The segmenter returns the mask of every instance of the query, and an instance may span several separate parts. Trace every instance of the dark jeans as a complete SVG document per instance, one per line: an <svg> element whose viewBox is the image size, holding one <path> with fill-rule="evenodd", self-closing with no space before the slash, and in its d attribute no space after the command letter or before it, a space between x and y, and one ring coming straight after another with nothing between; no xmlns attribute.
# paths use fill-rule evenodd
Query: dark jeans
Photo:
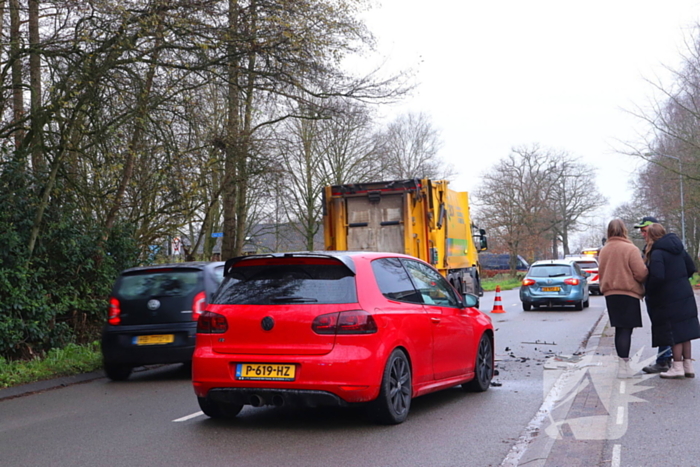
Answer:
<svg viewBox="0 0 700 467"><path fill-rule="evenodd" d="M672 359L672 351L671 346L659 346L656 361L657 364L669 363Z"/></svg>

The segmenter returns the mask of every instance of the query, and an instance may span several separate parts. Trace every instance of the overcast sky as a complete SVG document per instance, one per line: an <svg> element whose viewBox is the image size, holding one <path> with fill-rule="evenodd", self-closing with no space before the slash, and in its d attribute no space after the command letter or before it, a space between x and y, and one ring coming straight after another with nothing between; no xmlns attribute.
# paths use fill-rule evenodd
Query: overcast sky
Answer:
<svg viewBox="0 0 700 467"><path fill-rule="evenodd" d="M684 41L700 18L700 0L589 0L585 2L530 0L473 1L437 0L380 0L380 4L364 17L377 38L380 51L391 69L414 68L420 86L411 98L389 110L389 114L409 111L429 113L444 142L440 156L453 164L459 173L453 184L457 190L475 191L479 185L479 176L497 160L508 155L513 147L537 143L544 147L566 151L598 169L597 178L600 191L610 200L611 208L631 199L628 181L639 163L634 159L616 153L617 140L634 142L641 123L624 111L647 105L654 92L645 79L668 79L662 65L677 68Z"/></svg>

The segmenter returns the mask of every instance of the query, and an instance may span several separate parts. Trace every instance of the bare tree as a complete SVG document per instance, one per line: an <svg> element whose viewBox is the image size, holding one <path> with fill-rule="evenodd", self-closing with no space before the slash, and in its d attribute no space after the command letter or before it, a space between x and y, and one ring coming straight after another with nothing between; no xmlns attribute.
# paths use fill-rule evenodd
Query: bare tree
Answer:
<svg viewBox="0 0 700 467"><path fill-rule="evenodd" d="M25 298L35 280L48 285L47 293L24 308L38 308L25 313L15 306L11 311L22 334L8 333L46 343L68 341L62 330L66 321L81 322L88 304L91 316L101 320L104 312L98 305L115 268L134 264L137 242L145 259L152 260L151 249L186 231L196 248L208 234L226 231L224 257L239 253L265 199L270 150L267 138L272 128L295 117L296 109L320 99L341 98L378 102L394 99L403 92L394 77L354 76L340 65L344 56L372 46L372 39L356 13L367 2L351 0L98 0L0 0L0 93L0 198L3 204L1 261L7 269L1 289ZM85 281L70 281L65 288L52 288L54 278L84 275ZM311 165L322 159L316 149ZM297 106L282 105L291 99Z"/></svg>
<svg viewBox="0 0 700 467"><path fill-rule="evenodd" d="M552 211L552 223L555 236L562 244L564 255L570 254L570 234L587 226L580 221L588 215L593 213L600 208L606 205L607 201L600 193L596 185L594 168L586 164L578 162L569 154L562 152L551 156L556 165L553 174L553 186L551 207Z"/></svg>
<svg viewBox="0 0 700 467"><path fill-rule="evenodd" d="M653 215L670 231L676 232L680 236L685 233L686 247L693 258L698 256L700 241L700 232L697 227L700 221L700 190L694 181L685 177L683 173L668 168L666 158L657 155L648 162L637 174L634 184L637 197L635 205L638 216ZM682 202L681 199L681 183L684 188Z"/></svg>
<svg viewBox="0 0 700 467"><path fill-rule="evenodd" d="M549 256L558 257L558 241L562 242L565 255L569 253L569 235L585 226L581 220L605 204L605 200L599 193L595 182L593 168L578 162L565 152L549 150L536 145L517 148L482 177L483 184L476 194L479 219L505 244L512 258L519 254L531 261ZM516 264L511 264L513 272Z"/></svg>
<svg viewBox="0 0 700 467"><path fill-rule="evenodd" d="M515 259L520 253L531 261L542 254L541 245L526 244L533 239L541 239L543 234L550 231L553 226L550 206L553 200L554 188L552 180L556 178L556 167L550 156L538 146L515 148L508 157L502 159L482 177L482 184L476 193L479 218L485 222L485 226L494 234L500 236L512 258L511 271L515 271ZM529 251L525 252L526 246Z"/></svg>
<svg viewBox="0 0 700 467"><path fill-rule="evenodd" d="M321 197L322 191L328 180L322 171L323 159L320 154L319 133L320 123L314 108L299 112L309 118L288 119L283 126L285 131L279 135L279 156L280 164L283 169L283 179L286 183L282 187L282 202L288 220L302 235L306 243L306 249L314 250L314 237L320 228L321 206Z"/></svg>
<svg viewBox="0 0 700 467"><path fill-rule="evenodd" d="M0 0L10 26L2 53L0 80L4 84L0 128L0 139L7 150L5 158L22 162L34 155L26 184L37 192L29 214L34 222L27 240L29 257L39 241L50 204L69 201L78 208L71 214L91 225L99 224L107 242L115 224L130 224L144 248L160 243L184 228L200 224L202 232L215 228L224 232L224 257L239 254L253 219L261 177L267 172L266 132L286 119L295 118L294 107L284 105L289 99L300 106L333 98L380 102L394 100L406 91L400 75L382 79L378 74L355 77L340 67L344 56L372 46L372 37L356 14L361 5L353 0L233 0L120 2ZM327 166L332 166L331 154L342 154L340 138L327 142ZM346 151L366 152L357 136L355 141L346 140ZM369 172L362 164L348 170ZM209 87L218 89L212 102ZM28 113L25 95L30 97Z"/></svg>
<svg viewBox="0 0 700 467"><path fill-rule="evenodd" d="M572 245L571 250L574 254L578 254L584 249L602 247L606 241L607 229L607 221L601 218L596 222L591 223L586 230L572 239ZM629 224L629 228L632 228L633 224Z"/></svg>
<svg viewBox="0 0 700 467"><path fill-rule="evenodd" d="M367 105L361 102L355 102L344 99L335 99L330 102L323 104L325 118L321 119L318 124L319 133L318 138L320 156L322 160L323 170L330 184L337 185L369 181L374 181L381 169L381 162L378 156L377 140L373 136L374 121Z"/></svg>
<svg viewBox="0 0 700 467"><path fill-rule="evenodd" d="M667 68L673 78L670 84L655 80L647 80L655 93L655 99L645 108L640 106L631 112L648 126L650 130L639 143L628 143L622 152L645 160L648 164L639 174L637 180L638 192L647 202L647 207L665 220L666 228L680 233L684 229L686 234L686 246L695 258L699 252L700 234L696 227L700 221L699 211L700 207L700 25L696 25L693 31L687 36L683 53L681 66L676 69ZM683 195L681 199L681 184L683 188Z"/></svg>
<svg viewBox="0 0 700 467"><path fill-rule="evenodd" d="M250 148L256 133L260 128L295 116L282 113L262 115L258 112L260 102L289 99L298 103L300 108L309 108L315 100L336 97L378 101L395 99L406 91L398 85L399 76L381 80L372 74L358 78L346 73L340 65L344 55L372 46L372 36L357 16L359 4L351 0L228 0L228 33L224 40L226 53L223 60L227 68L227 81L229 88L229 105L226 147L223 256L230 256L241 253L242 235L249 210L245 203L249 175L247 168L251 157Z"/></svg>
<svg viewBox="0 0 700 467"><path fill-rule="evenodd" d="M439 159L438 154L442 144L438 130L433 127L430 117L424 113L408 113L400 115L378 134L378 148L383 166L381 174L385 180L419 178L448 179L453 176L453 168Z"/></svg>

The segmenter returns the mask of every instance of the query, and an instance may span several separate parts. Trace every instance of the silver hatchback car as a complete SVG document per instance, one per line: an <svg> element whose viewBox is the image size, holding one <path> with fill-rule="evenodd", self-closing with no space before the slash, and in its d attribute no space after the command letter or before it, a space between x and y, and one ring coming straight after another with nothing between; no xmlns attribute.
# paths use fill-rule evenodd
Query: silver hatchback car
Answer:
<svg viewBox="0 0 700 467"><path fill-rule="evenodd" d="M569 259L562 260L549 260L537 261L531 265L520 287L520 298L522 302L523 310L528 311L533 307L546 306L544 307L573 306L578 312L589 305L589 292L588 281L589 273L583 271L577 263Z"/></svg>

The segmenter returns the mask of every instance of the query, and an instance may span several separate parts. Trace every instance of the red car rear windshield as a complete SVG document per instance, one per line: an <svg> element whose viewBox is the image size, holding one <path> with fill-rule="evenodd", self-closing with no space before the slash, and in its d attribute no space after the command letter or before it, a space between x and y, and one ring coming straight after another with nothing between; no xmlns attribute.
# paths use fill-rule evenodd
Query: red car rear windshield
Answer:
<svg viewBox="0 0 700 467"><path fill-rule="evenodd" d="M292 264L262 264L252 261L244 261L233 266L220 287L212 303L228 305L266 305L289 304L332 304L357 302L355 275L343 263L327 262L323 264L303 264L296 262Z"/></svg>

